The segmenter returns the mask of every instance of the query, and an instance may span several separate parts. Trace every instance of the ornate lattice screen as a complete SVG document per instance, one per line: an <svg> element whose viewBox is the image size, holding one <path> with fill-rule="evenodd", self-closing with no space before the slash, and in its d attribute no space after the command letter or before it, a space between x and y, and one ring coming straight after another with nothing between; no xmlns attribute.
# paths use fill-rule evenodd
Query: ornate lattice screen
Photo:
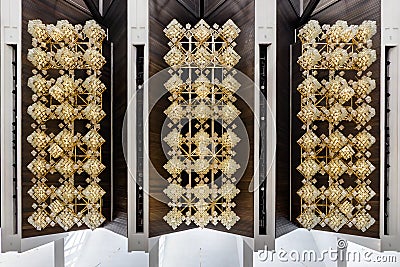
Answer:
<svg viewBox="0 0 400 267"><path fill-rule="evenodd" d="M73 26L67 21L58 21L56 25L45 25L39 20L29 21L28 30L32 37L32 49L29 49L27 58L34 66L33 74L28 81L28 86L32 91L33 104L29 106L27 113L36 121L31 125L33 132L28 137L28 141L33 147L32 153L34 160L27 166L33 175L32 180L33 185L28 193L35 201L32 207L35 211L27 220L39 231L46 227L59 225L66 231L75 225L80 226L84 224L93 229L101 225L106 219L102 214L102 198L105 192L99 185L99 175L105 168L102 159L101 147L105 141L99 133L101 121L106 115L102 108L102 93L107 89L99 78L101 74L100 70L106 62L102 54L102 43L105 36L104 30L93 21L88 21L83 27L79 25Z"/></svg>
<svg viewBox="0 0 400 267"><path fill-rule="evenodd" d="M240 31L236 25L229 19L221 28L217 25L211 27L203 20L199 21L193 28L188 24L185 28L174 19L164 31L170 41L169 45L171 48L164 58L170 69L171 78L165 83L165 87L171 94L169 98L171 104L165 111L169 120L169 133L163 138L169 147L168 155L169 159L164 167L170 175L168 179L169 185L163 192L172 200L168 203L172 210L163 218L174 230L184 221L189 226L192 222L201 227L207 226L210 222L215 225L220 221L228 230L240 219L233 210L236 204L232 201L239 192L235 185L236 181L235 174L240 167L234 159L235 153L234 149L240 139L235 133L236 126L234 122L241 112L233 105L236 100L234 95L241 85L233 78L236 72L232 69L241 58L234 50L235 45L234 41Z"/></svg>
<svg viewBox="0 0 400 267"><path fill-rule="evenodd" d="M370 106L371 99L370 94L376 85L368 69L376 59L376 51L371 49L372 45L371 37L376 33L376 23L372 21L366 21L359 25L349 25L344 21L337 21L333 26L325 25L321 27L317 21L311 21L299 31L299 37L302 43L302 54L297 61L303 70L304 81L299 85L297 89L301 95L301 111L296 115L303 123L302 129L307 132L297 141L301 149L301 163L296 169L305 177L302 181L303 185L297 192L301 199L301 213L297 220L305 227L309 229L314 228L318 224L323 227L328 226L335 231L339 231L343 226L354 227L364 232L375 223L375 219L370 216L369 211L371 207L368 203L376 193L371 189L369 176L376 169L369 160L372 154L369 150L376 140L369 132L372 128L369 122L375 115L375 109Z"/></svg>

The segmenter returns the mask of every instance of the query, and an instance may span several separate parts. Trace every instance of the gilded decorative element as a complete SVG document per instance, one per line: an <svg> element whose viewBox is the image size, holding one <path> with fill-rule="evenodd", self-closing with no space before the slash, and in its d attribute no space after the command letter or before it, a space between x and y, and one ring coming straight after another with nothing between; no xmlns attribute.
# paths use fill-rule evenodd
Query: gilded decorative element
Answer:
<svg viewBox="0 0 400 267"><path fill-rule="evenodd" d="M170 68L171 78L165 83L165 87L171 94L170 99L171 105L164 111L168 118L170 130L163 140L169 147L169 160L164 166L170 175L168 179L169 185L163 192L172 200L167 204L172 208L169 213L164 216L164 220L174 229L183 223L189 224L193 223L198 226L204 228L210 223L215 225L220 223L229 229L240 219L233 210L236 204L232 201L239 192L235 185L237 178L235 174L241 166L235 161L235 146L241 141L234 131L236 127L234 122L241 113L234 105L236 99L234 95L241 85L234 77L236 71L231 69L239 62L240 57L234 50L235 45L234 40L241 30L229 19L222 27L217 25L209 26L204 20L200 20L193 28L190 24L184 27L174 19L164 30L165 34L170 40L169 44L171 48L164 58Z"/></svg>
<svg viewBox="0 0 400 267"><path fill-rule="evenodd" d="M100 70L106 62L102 52L102 43L106 35L104 30L94 21L87 21L84 26L70 24L67 20L58 21L56 25L46 25L39 20L33 20L28 22L28 31L32 36L32 48L28 50L27 58L34 65L33 75L28 80L28 86L32 91L33 104L29 106L27 112L35 122L32 125L33 131L26 140L33 146L32 154L34 158L28 166L33 175L32 182L34 186L27 192L35 201L32 207L35 211L27 220L38 230L58 225L66 231L75 226L85 225L92 229L99 227L106 220L102 213L102 198L106 192L99 185L99 176L105 167L102 163L101 145L106 141L99 133L101 120L106 116L102 108L102 94L106 88L99 78L101 74ZM82 121L87 129L76 126L78 121ZM77 184L77 173L82 181ZM54 77L57 72L60 76ZM75 75L79 72L79 78Z"/></svg>
<svg viewBox="0 0 400 267"><path fill-rule="evenodd" d="M311 229L319 225L323 227L327 226L336 232L346 225L365 232L376 221L369 213L371 206L367 203L377 194L368 186L371 182L368 178L375 169L372 163L367 159L371 157L369 150L376 140L370 133L372 127L368 124L375 115L375 109L370 106L371 99L370 94L376 87L375 81L371 77L372 72L366 72L376 59L376 51L372 49L372 37L376 32L376 23L372 21L365 21L360 25L348 25L346 21L338 21L333 25L325 25L321 27L317 21L312 20L300 30L298 36L302 44L302 54L297 61L303 70L304 81L297 88L301 96L301 110L297 115L303 123L303 128L306 132L298 141L301 151L301 162L297 169L303 177L303 185L297 192L301 199L301 213L297 219L300 224L307 229ZM356 130L355 134L344 135L345 126L352 127ZM356 81L344 78L355 74ZM349 184L351 177L353 186L344 186ZM318 188L317 184L326 184ZM329 75L323 75L324 71Z"/></svg>

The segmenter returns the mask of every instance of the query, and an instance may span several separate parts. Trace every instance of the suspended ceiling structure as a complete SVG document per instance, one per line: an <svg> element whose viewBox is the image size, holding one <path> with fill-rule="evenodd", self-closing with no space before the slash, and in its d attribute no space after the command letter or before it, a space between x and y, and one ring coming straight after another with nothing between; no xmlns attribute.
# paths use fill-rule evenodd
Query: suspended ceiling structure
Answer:
<svg viewBox="0 0 400 267"><path fill-rule="evenodd" d="M273 243L276 237L275 220L279 218L291 226L378 239L385 244L397 236L396 219L390 215L396 205L397 182L390 174L390 144L396 144L390 137L397 125L387 126L393 120L388 111L390 85L382 67L387 58L381 47L382 31L380 1L357 1L345 5L342 1L252 1L158 1L60 1L57 7L54 0L38 1L21 1L22 10L14 28L21 32L21 37L2 42L6 52L2 64L2 80L15 70L15 83L1 98L16 101L16 115L9 111L10 120L16 120L16 134L7 134L14 147L2 148L2 155L14 155L10 170L2 160L2 179L13 175L16 180L1 184L11 193L2 196L2 229L11 229L5 237L18 236L19 240L88 228L110 227L114 218L123 217L130 250L150 250L149 238L197 227L213 229L252 238L254 250ZM7 61L8 50L16 54L15 63ZM245 161L238 158L244 155L243 143L249 151ZM368 7L368 12L362 13L357 5ZM7 222L6 211L16 215ZM6 199L15 192L16 200ZM267 171L260 176L260 165ZM8 104L2 102L2 113ZM10 128L2 127L2 135ZM43 11L54 5L54 10Z"/></svg>

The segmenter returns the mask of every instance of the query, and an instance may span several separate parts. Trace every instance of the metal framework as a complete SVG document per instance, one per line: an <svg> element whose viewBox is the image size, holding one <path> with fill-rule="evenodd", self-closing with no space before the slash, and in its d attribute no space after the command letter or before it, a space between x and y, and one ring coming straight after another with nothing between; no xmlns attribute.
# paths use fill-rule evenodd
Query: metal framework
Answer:
<svg viewBox="0 0 400 267"><path fill-rule="evenodd" d="M99 175L106 168L102 162L102 153L101 146L105 141L99 133L101 121L106 115L102 108L102 93L107 89L99 78L101 74L100 70L105 63L105 59L102 55L102 42L105 37L105 31L93 21L88 21L83 28L79 25L73 26L67 21L60 21L55 25L45 25L39 20L29 21L28 30L33 38L32 43L34 47L28 51L28 60L34 65L33 76L28 79L28 86L33 92L32 96L33 104L29 106L27 112L35 121L31 126L34 130L27 139L34 149L30 152L34 158L27 167L34 175L31 181L35 185L27 192L36 202L31 206L35 210L27 221L40 231L49 225L53 227L58 224L66 231L75 225L80 226L84 224L93 229L101 225L106 219L102 214L102 196L106 193L99 185ZM86 122L86 130L76 126L78 119ZM75 76L77 72L84 80Z"/></svg>
<svg viewBox="0 0 400 267"><path fill-rule="evenodd" d="M235 185L237 181L234 174L240 167L234 158L236 154L233 149L241 139L236 134L234 120L239 116L240 112L233 104L236 100L234 93L239 89L240 85L234 78L236 71L231 69L238 63L240 56L233 50L234 46L233 40L238 36L240 31L232 21L228 20L221 28L215 24L213 30L203 19L192 28L188 26L186 30L174 19L165 30L165 34L171 41L171 51L165 56L165 60L171 67L171 78L165 83L165 87L171 94L169 99L172 103L165 112L171 122L167 125L171 130L164 139L171 149L168 153L171 159L163 166L171 176L167 179L170 184L164 191L172 201L168 205L173 209L163 218L175 230L184 220L188 225L192 222L201 227L205 227L210 222L216 225L219 221L229 230L240 218L232 211L236 204L230 201L240 192Z"/></svg>
<svg viewBox="0 0 400 267"><path fill-rule="evenodd" d="M331 26L324 25L322 29L317 21L310 21L304 28L299 31L299 37L302 42L302 54L299 58L298 62L303 69L304 80L297 88L301 95L301 110L297 115L303 123L302 129L307 132L297 141L301 149L301 162L297 169L303 176L303 185L297 192L301 199L301 213L297 220L305 227L309 229L313 228L318 224L323 227L328 226L335 231L339 231L345 224L349 227L355 226L358 230L365 231L376 222L369 213L371 207L368 203L376 193L369 187L370 181L369 176L376 169L368 159L372 156L369 150L376 140L369 132L373 128L368 124L375 115L375 109L370 106L371 99L370 92L375 89L375 81L369 77L373 74L367 71L370 66L376 59L376 51L371 49L372 43L370 39L376 32L375 22L369 21L364 22L359 26L348 26L346 22L340 21ZM346 130L356 128L356 133ZM355 81L347 79L354 76ZM345 173L349 175L344 178Z"/></svg>

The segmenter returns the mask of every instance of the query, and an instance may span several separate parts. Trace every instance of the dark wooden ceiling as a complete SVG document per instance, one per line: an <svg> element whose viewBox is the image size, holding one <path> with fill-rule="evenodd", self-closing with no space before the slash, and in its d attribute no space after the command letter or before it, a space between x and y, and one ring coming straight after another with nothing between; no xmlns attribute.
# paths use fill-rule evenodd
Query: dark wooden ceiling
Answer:
<svg viewBox="0 0 400 267"><path fill-rule="evenodd" d="M176 0L195 17L198 18L206 18L210 15L225 2L227 1L225 0Z"/></svg>

